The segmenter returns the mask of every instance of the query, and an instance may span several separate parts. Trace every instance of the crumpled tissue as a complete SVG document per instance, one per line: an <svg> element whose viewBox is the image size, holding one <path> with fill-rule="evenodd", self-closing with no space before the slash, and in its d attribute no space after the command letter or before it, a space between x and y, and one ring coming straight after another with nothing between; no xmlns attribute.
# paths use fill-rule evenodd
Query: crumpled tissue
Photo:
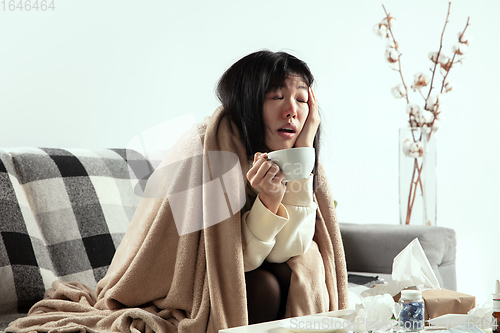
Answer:
<svg viewBox="0 0 500 333"><path fill-rule="evenodd" d="M377 331L385 331L397 324L397 320L390 320L394 314L397 319L398 310L396 311L397 304L395 303L393 298L388 294L383 295L377 295L364 298L361 302L356 304L355 309L352 308L332 311L311 316L323 316L337 318L346 320L348 324L345 328L346 331L361 332L367 332L368 330Z"/></svg>
<svg viewBox="0 0 500 333"><path fill-rule="evenodd" d="M387 293L393 296L397 295L403 289L414 286L419 290L436 289L441 289L439 282L418 239L419 238L415 238L394 258L392 272L392 281L385 284L380 284L362 292L361 296L365 297L370 296L379 295Z"/></svg>
<svg viewBox="0 0 500 333"><path fill-rule="evenodd" d="M386 330L392 328L396 322L391 319L393 315L397 318L400 312L396 310L397 305L392 296L388 294L384 294L382 295L371 296L363 298L362 303L356 304L356 315L353 320L355 326L353 331L364 332L368 330L372 330L376 331L381 330Z"/></svg>
<svg viewBox="0 0 500 333"><path fill-rule="evenodd" d="M492 313L493 309L492 302L490 301L478 306L469 311L468 314L448 314L428 320L428 323L433 326L440 328L455 328L465 326L470 327L475 326L479 327L483 329L487 329L492 327Z"/></svg>

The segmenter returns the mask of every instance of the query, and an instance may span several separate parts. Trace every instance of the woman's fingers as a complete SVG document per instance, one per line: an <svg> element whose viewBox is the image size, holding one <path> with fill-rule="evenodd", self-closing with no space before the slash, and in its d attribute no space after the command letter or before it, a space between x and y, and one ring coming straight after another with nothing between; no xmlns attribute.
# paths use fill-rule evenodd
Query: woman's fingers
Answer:
<svg viewBox="0 0 500 333"><path fill-rule="evenodd" d="M282 170L280 170L279 165L273 164L267 172L260 185L261 190L267 192L275 194L281 193L285 186L282 182L284 178L284 174Z"/></svg>
<svg viewBox="0 0 500 333"><path fill-rule="evenodd" d="M263 180L268 179L268 180L273 178L276 173L279 172L279 167L271 161L266 160L260 165L259 169L256 174L255 178L257 179L259 185L260 184L261 184Z"/></svg>
<svg viewBox="0 0 500 333"><path fill-rule="evenodd" d="M262 153L258 152L254 154L254 163L261 157L265 158L263 159L267 158L267 153Z"/></svg>
<svg viewBox="0 0 500 333"><path fill-rule="evenodd" d="M247 174L247 178L250 182L251 186L255 188L260 188L260 184L262 180L266 175L268 170L269 170L272 165L272 161L267 161L265 158L261 157L254 163L252 167Z"/></svg>
<svg viewBox="0 0 500 333"><path fill-rule="evenodd" d="M312 123L316 123L316 121L319 125L319 114L317 102L314 92L312 88L313 87L309 87L309 97L308 101L309 107L309 112L308 119L309 121L309 118Z"/></svg>
<svg viewBox="0 0 500 333"><path fill-rule="evenodd" d="M254 163L250 169L247 173L247 178L251 186L260 190L267 193L279 193L283 191L285 186L282 182L285 176L284 172L280 169L278 165L271 161L267 159L267 153L262 154L257 152L254 156Z"/></svg>
<svg viewBox="0 0 500 333"><path fill-rule="evenodd" d="M260 167L266 160L267 155L265 152L264 154L260 153L256 153L254 156L254 161L252 166L247 173L247 178L250 182L254 178Z"/></svg>
<svg viewBox="0 0 500 333"><path fill-rule="evenodd" d="M272 164L267 171L264 177L263 176L264 181L272 182L273 179L280 171L279 167L274 163L272 163Z"/></svg>
<svg viewBox="0 0 500 333"><path fill-rule="evenodd" d="M247 174L247 178L249 181L251 186L255 188L263 189L267 189L278 184L283 180L284 176L278 165L271 161L262 159L257 161Z"/></svg>
<svg viewBox="0 0 500 333"><path fill-rule="evenodd" d="M315 105L317 103L315 95L313 90L312 87L309 87L309 92L308 90L309 97L308 101L310 105Z"/></svg>
<svg viewBox="0 0 500 333"><path fill-rule="evenodd" d="M320 119L319 114L317 102L313 89L309 86L309 95L308 100L309 112L307 118L301 131L295 143L295 147L313 147L314 140L318 128L320 123Z"/></svg>

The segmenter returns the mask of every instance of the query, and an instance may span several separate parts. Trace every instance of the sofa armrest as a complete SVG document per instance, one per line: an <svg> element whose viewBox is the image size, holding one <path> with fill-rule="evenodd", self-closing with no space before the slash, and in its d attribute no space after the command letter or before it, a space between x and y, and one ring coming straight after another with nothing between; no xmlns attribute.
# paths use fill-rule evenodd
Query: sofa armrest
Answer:
<svg viewBox="0 0 500 333"><path fill-rule="evenodd" d="M348 271L355 272L363 272L385 274L392 274L393 260L414 238L418 238L427 257L442 287L451 290L456 290L456 240L455 231L449 228L411 225L365 224L339 223L344 246Z"/></svg>

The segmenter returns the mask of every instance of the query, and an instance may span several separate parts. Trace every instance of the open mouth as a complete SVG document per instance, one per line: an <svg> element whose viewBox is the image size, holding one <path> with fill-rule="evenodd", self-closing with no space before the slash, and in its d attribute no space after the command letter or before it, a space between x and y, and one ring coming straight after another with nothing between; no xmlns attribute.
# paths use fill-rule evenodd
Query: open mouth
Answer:
<svg viewBox="0 0 500 333"><path fill-rule="evenodd" d="M284 128L277 130L280 132L291 133L295 133L295 130L291 128Z"/></svg>

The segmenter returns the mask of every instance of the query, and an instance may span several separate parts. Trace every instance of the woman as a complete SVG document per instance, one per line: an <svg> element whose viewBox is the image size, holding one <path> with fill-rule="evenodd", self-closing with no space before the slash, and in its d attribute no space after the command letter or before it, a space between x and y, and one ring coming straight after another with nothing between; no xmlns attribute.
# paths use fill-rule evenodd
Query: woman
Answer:
<svg viewBox="0 0 500 333"><path fill-rule="evenodd" d="M313 77L305 64L289 54L263 51L246 56L231 67L220 80L218 90L222 105L194 131L200 137L180 142L175 152L196 152L200 144L203 158L183 159L176 164L173 182L168 187L193 194L180 201L168 191L161 197L143 197L105 276L98 284L95 292L78 283L55 282L42 301L34 305L28 317L11 323L7 332L42 331L54 330L65 331L216 332L220 329L286 316L292 317L347 307L347 278L344 253L332 198L324 173L316 158L313 176L301 181L305 184L315 183L314 190L286 191L282 172L273 164L265 160L267 151L302 146L312 146L318 149L319 121L317 106L311 87ZM231 170L237 170L235 178L229 179L217 174L213 152L222 152L238 158ZM161 165L148 181L148 187L165 190L166 182L156 182L164 176ZM179 232L177 222L192 223L193 216L201 218L200 228L186 233ZM235 209L235 200L229 193L241 193L245 207ZM180 218L173 215L178 202L184 203L188 209ZM224 198L217 209L208 209L213 204L215 190ZM229 186L236 187L241 181L242 191L231 192ZM211 217L222 217L215 225ZM202 184L191 189L190 184Z"/></svg>
<svg viewBox="0 0 500 333"><path fill-rule="evenodd" d="M249 319L250 324L284 317L291 272L285 261L293 256L303 254L310 246L314 230L316 204L312 201L312 178L288 184L289 188L296 188L305 193L288 193L287 204L281 204L288 186L282 183L284 174L275 163L266 160L267 154L259 153L295 147L315 147L316 158L319 154L320 120L317 103L311 86L314 79L307 65L299 59L283 52L275 53L266 50L248 55L229 68L220 80L218 87L218 95L224 109L239 129L246 147L247 155L253 156L253 164L247 174L247 178L251 187L259 192L251 211L243 214L244 252ZM302 197L308 198L307 207L294 205ZM260 229L265 229L264 235Z"/></svg>

